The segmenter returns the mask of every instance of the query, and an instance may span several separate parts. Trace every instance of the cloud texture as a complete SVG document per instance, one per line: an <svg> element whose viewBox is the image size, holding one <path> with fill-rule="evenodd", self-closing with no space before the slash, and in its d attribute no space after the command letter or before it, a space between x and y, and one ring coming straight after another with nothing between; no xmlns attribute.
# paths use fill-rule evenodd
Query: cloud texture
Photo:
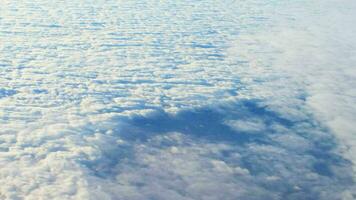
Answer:
<svg viewBox="0 0 356 200"><path fill-rule="evenodd" d="M95 1L86 0L72 1L11 1L5 0L0 3L0 199L111 199L115 200L144 199L204 200L229 199L355 199L356 153L355 145L356 97L355 84L356 42L354 21L356 4L350 0L300 1L245 0L227 1Z"/></svg>

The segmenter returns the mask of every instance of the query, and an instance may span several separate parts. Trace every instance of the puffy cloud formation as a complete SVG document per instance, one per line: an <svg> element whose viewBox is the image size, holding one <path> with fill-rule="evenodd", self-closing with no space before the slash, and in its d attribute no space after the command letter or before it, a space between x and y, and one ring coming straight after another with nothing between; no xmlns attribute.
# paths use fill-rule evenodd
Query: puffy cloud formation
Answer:
<svg viewBox="0 0 356 200"><path fill-rule="evenodd" d="M244 34L240 39L236 40L236 45L229 50L231 55L240 55L239 60L249 60L248 64L240 72L247 75L251 78L244 81L251 88L244 95L251 97L266 99L266 105L291 119L297 119L306 114L314 116L334 133L339 143L339 150L355 164L356 160L356 134L353 122L356 120L355 95L356 73L355 62L356 38L353 34L356 30L352 20L355 16L351 8L356 8L356 2L346 1L326 1L322 3L318 1L310 1L302 7L292 6L299 3L285 3L292 5L275 11L279 15L290 15L290 18L274 19L275 28L266 27L261 31L251 37L251 34ZM353 172L356 176L356 168Z"/></svg>
<svg viewBox="0 0 356 200"><path fill-rule="evenodd" d="M355 79L355 59L356 41L353 24L355 3L350 0L274 1L257 0L219 1L95 1L80 0L76 1L14 1L2 0L0 7L0 199L128 199L175 199L180 200L215 199L356 199L355 188L355 134L353 122L356 116Z"/></svg>

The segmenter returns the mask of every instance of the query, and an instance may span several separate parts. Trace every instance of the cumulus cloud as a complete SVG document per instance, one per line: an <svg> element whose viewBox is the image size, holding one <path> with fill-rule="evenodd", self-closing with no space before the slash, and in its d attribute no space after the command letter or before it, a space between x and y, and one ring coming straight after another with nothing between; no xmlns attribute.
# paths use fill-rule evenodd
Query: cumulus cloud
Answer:
<svg viewBox="0 0 356 200"><path fill-rule="evenodd" d="M199 2L178 1L125 1L57 1L4 1L0 5L0 199L185 199L252 199L353 199L355 195L353 175L354 150L353 123L355 115L354 80L354 63L353 9L356 5L348 0L342 0L344 5L332 0L291 2L257 0L216 2L208 0Z"/></svg>
<svg viewBox="0 0 356 200"><path fill-rule="evenodd" d="M266 197L273 199L289 198L294 199L306 198L315 199L340 198L344 195L352 194L352 166L349 162L333 152L335 148L331 133L327 132L321 127L313 127L313 119L309 119L309 123L301 122L288 123L272 113L257 105L250 102L241 102L237 104L226 104L213 108L203 108L184 111L174 115L163 113L158 113L148 116L138 116L130 119L113 130L108 139L91 140L91 144L110 146L107 141L118 142L115 148L100 147L104 152L89 162L84 162L87 170L89 181L89 186L93 195L106 194L115 199L134 199L147 198L164 199L168 198L179 199L198 199L203 197L207 199L234 199L238 198L249 199L262 199ZM226 119L237 121L252 115L263 116L267 121L275 123L267 129L262 130L257 134L248 134L232 129L225 123ZM205 118L209 112L210 118ZM256 129L251 132L256 133Z"/></svg>
<svg viewBox="0 0 356 200"><path fill-rule="evenodd" d="M226 121L226 124L237 131L253 133L260 133L264 131L266 127L266 126L263 120L258 118L257 119L253 119L237 120L236 121L232 120Z"/></svg>
<svg viewBox="0 0 356 200"><path fill-rule="evenodd" d="M291 18L271 18L275 25L272 29L268 27L263 31L253 35L246 34L236 41L236 46L230 49L231 56L240 55L240 59L250 63L240 72L256 79L263 79L259 82L246 80L246 84L252 89L247 91L247 96L254 96L266 99L266 105L273 110L281 113L291 119L304 120L306 115L314 115L325 125L331 129L339 141L339 150L343 152L344 156L355 162L355 145L356 141L353 121L355 121L356 111L354 104L356 103L355 92L353 85L355 85L355 71L353 66L355 62L354 52L356 48L356 39L353 35L354 29L351 19L355 17L350 7L356 7L356 3L346 0L341 2L327 1L321 3L317 1L310 1L302 7L290 6L286 9L275 11L281 15L287 15Z"/></svg>

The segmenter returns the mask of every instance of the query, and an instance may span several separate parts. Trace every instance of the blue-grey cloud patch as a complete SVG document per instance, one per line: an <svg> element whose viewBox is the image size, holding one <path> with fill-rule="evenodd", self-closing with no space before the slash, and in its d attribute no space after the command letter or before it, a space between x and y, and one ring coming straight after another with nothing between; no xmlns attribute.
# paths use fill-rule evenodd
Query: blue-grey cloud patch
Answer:
<svg viewBox="0 0 356 200"><path fill-rule="evenodd" d="M353 184L351 169L351 163L340 156L334 153L336 146L333 136L326 128L318 125L313 118L295 122L286 119L260 105L258 101L249 100L215 107L206 107L179 112L175 115L159 111L149 116L138 116L125 120L124 126L120 118L119 128L113 130L113 137L122 141L122 145L117 145L110 151L105 152L100 159L84 163L94 176L98 177L106 184L113 183L120 191L125 185L143 196L158 199L165 199L172 193L179 199L197 199L199 195L209 194L211 199L233 199L237 198L250 199L262 199L266 197L273 199L341 199L344 192L350 191ZM264 121L264 128L257 133L257 129L250 130L246 129L240 131L226 124L226 120L247 120L250 119ZM119 198L136 199L127 194L117 194ZM208 190L221 192L210 194Z"/></svg>
<svg viewBox="0 0 356 200"><path fill-rule="evenodd" d="M2 98L15 95L17 92L17 91L12 89L8 89L0 88L0 98Z"/></svg>

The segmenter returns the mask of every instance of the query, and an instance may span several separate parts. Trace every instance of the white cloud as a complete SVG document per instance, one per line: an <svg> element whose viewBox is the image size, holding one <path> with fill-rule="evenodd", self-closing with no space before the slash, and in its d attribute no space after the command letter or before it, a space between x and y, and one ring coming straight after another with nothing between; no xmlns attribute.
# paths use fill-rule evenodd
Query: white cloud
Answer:
<svg viewBox="0 0 356 200"><path fill-rule="evenodd" d="M334 154L335 146L332 135L324 129L325 124L337 134L337 145L351 161L355 162L354 133L355 110L354 83L355 44L352 1L344 0L342 4L332 0L291 2L255 0L239 1L203 1L199 3L184 1L128 1L60 1L55 3L45 0L32 2L2 0L0 7L0 199L231 199L303 199L307 196L316 199L353 199L350 163ZM247 101L253 106L242 105ZM230 53L225 49L231 45Z"/></svg>
<svg viewBox="0 0 356 200"><path fill-rule="evenodd" d="M258 119L252 119L234 120L229 120L225 122L225 123L233 129L239 132L252 133L263 133L263 132L266 128L265 122L261 119L257 118Z"/></svg>
<svg viewBox="0 0 356 200"><path fill-rule="evenodd" d="M354 54L356 47L355 27L352 21L355 16L352 8L356 8L356 4L352 1L347 0L343 1L313 1L305 2L304 6L297 6L296 1L284 9L276 10L275 16L271 16L274 23L272 28L268 27L254 35L245 34L238 39L230 50L230 58L244 60L249 64L238 72L243 75L262 80L262 82L250 81L244 81L251 89L242 95L266 99L265 105L289 118L303 120L306 115L313 115L323 124L334 132L343 155L356 164L355 151L356 135L353 123L356 119L356 102L354 84L355 86L356 74L354 69L355 58ZM282 15L289 17L278 18Z"/></svg>

